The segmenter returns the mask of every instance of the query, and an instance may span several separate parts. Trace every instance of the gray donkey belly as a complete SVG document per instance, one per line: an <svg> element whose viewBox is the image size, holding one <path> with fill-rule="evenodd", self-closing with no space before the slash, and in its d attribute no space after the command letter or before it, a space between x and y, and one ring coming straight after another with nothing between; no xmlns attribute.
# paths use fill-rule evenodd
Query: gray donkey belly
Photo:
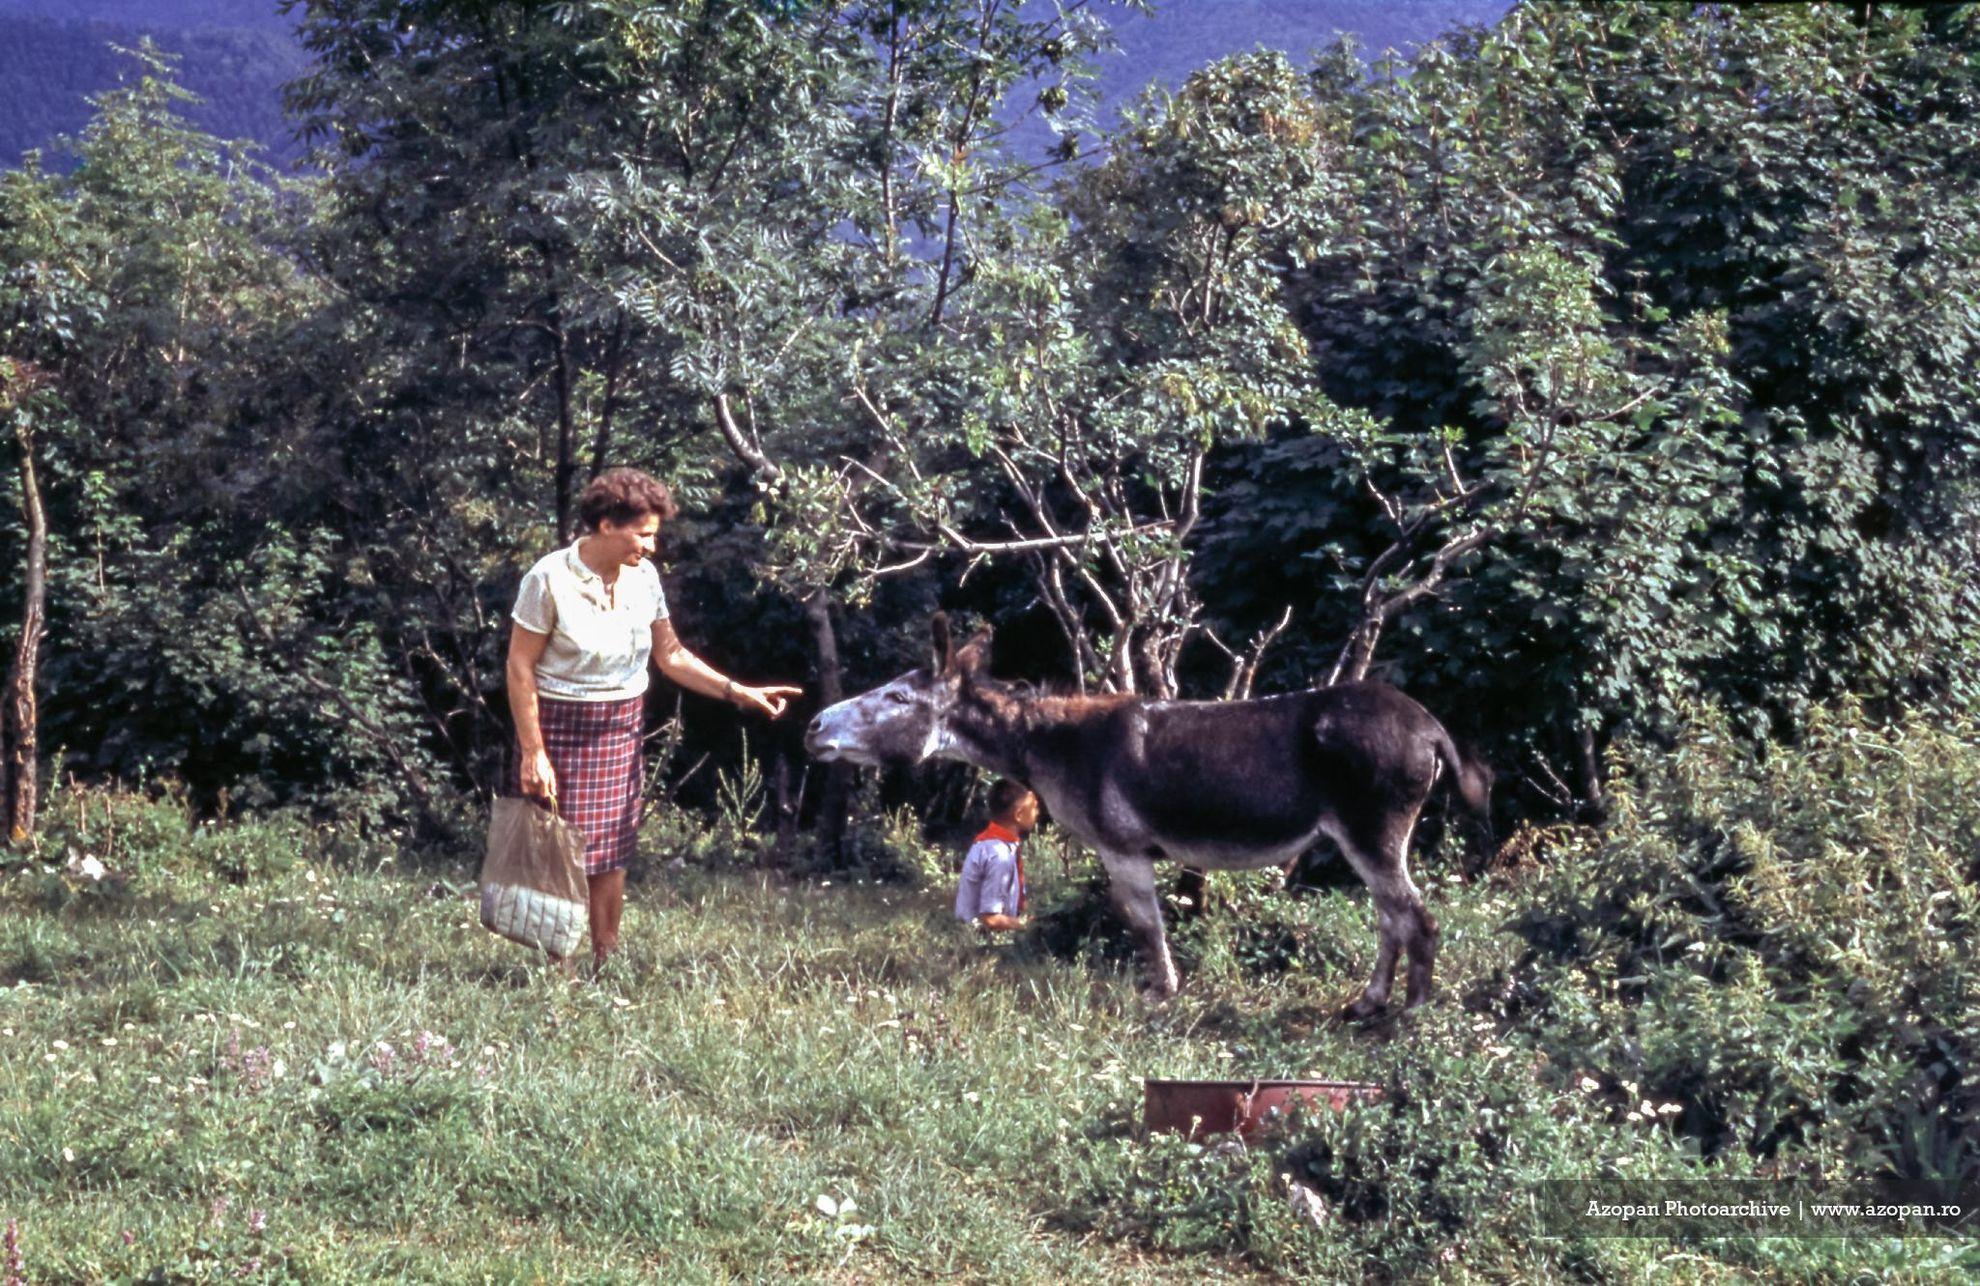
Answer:
<svg viewBox="0 0 1980 1286"><path fill-rule="evenodd" d="M1335 808L1325 778L1326 767L1302 701L1289 698L1251 703L1157 704L1125 712L1108 745L1088 757L1080 788L1046 795L1055 817L1101 851L1114 856L1171 859L1214 869L1246 869L1279 864L1309 849L1330 826Z"/></svg>

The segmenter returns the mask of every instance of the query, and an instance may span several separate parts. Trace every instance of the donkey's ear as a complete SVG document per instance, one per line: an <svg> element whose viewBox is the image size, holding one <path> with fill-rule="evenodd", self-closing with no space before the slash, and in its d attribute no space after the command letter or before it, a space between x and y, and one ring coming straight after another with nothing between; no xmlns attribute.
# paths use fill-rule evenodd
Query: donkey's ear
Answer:
<svg viewBox="0 0 1980 1286"><path fill-rule="evenodd" d="M989 626L984 626L975 632L968 641L955 651L953 658L954 669L959 673L976 674L988 673L993 633Z"/></svg>
<svg viewBox="0 0 1980 1286"><path fill-rule="evenodd" d="M945 613L937 612L933 617L931 622L933 642L933 673L940 674L948 672L952 658L952 642L949 622Z"/></svg>

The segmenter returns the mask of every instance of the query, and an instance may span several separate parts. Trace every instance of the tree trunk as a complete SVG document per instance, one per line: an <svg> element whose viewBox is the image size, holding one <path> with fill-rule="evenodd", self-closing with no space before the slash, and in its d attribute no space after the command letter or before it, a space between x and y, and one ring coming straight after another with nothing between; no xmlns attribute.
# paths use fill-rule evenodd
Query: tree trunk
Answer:
<svg viewBox="0 0 1980 1286"><path fill-rule="evenodd" d="M588 477L595 479L605 468L609 455L614 419L619 399L621 375L627 343L628 316L622 309L618 315L608 353L604 397L594 438Z"/></svg>
<svg viewBox="0 0 1980 1286"><path fill-rule="evenodd" d="M805 614L811 629L817 658L820 701L824 705L832 705L843 699L843 678L835 628L831 616L829 592L821 588L805 599ZM816 830L819 840L829 858L836 864L843 855L843 842L848 825L851 800L851 765L836 762L824 766Z"/></svg>
<svg viewBox="0 0 1980 1286"><path fill-rule="evenodd" d="M22 503L27 529L22 621L18 646L7 676L4 709L0 709L0 742L4 747L5 802L7 835L14 844L26 841L34 832L38 799L38 729L36 681L39 648L45 625L47 523L35 470L32 435L24 425L17 431L21 452Z"/></svg>
<svg viewBox="0 0 1980 1286"><path fill-rule="evenodd" d="M793 794L791 759L787 753L779 752L776 757L773 776L775 800L775 839L772 855L773 864L779 869L788 869L795 845L800 800Z"/></svg>
<svg viewBox="0 0 1980 1286"><path fill-rule="evenodd" d="M1578 773L1587 815L1592 820L1602 820L1606 813L1606 807L1596 729L1591 724L1583 723L1578 725L1575 731Z"/></svg>
<svg viewBox="0 0 1980 1286"><path fill-rule="evenodd" d="M567 542L575 536L574 487L576 469L572 377L568 335L565 329L559 305L553 305L552 320L555 348L554 386L557 405L558 429L554 475L555 487L556 522L560 541Z"/></svg>

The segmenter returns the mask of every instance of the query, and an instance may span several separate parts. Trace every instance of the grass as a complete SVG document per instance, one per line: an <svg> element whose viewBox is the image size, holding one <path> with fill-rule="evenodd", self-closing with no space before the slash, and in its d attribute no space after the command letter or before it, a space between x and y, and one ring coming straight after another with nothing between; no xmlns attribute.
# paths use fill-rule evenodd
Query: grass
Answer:
<svg viewBox="0 0 1980 1286"><path fill-rule="evenodd" d="M103 885L31 862L0 879L0 1214L16 1221L27 1280L560 1280L733 1279L1189 1282L1278 1276L1770 1280L1783 1275L1950 1279L1961 1247L1921 1241L1747 1243L1708 1253L1649 1240L1533 1245L1480 1228L1444 1238L1424 1263L1386 1262L1368 1231L1306 1226L1248 1160L1137 1132L1143 1076L1309 1074L1391 1082L1433 1063L1517 1086L1541 1122L1563 1118L1621 1156L1682 1157L1667 1135L1607 1123L1537 1080L1531 1051L1461 1002L1505 964L1515 945L1497 927L1519 907L1517 887L1433 880L1444 935L1439 1002L1389 1026L1344 1028L1329 1016L1356 989L1374 943L1362 895L1328 894L1301 902L1302 935L1321 967L1268 970L1219 922L1188 937L1185 995L1154 1010L1098 947L1066 959L1032 939L990 948L948 919L946 889L839 880L796 883L742 869L650 869L632 887L622 952L598 979L571 983L478 927L463 868L444 878L290 824L253 823L157 836L149 854ZM1040 903L1076 901L1080 872L1034 859ZM1578 1173L1591 1156L1510 1158L1504 1174Z"/></svg>

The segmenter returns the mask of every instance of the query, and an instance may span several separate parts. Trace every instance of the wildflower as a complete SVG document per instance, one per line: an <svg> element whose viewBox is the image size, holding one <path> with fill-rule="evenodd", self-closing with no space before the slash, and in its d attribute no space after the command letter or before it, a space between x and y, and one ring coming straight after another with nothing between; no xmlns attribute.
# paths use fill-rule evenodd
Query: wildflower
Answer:
<svg viewBox="0 0 1980 1286"><path fill-rule="evenodd" d="M260 1208L255 1208L250 1211L248 1221L248 1229L250 1233L259 1236L266 1230L266 1211Z"/></svg>
<svg viewBox="0 0 1980 1286"><path fill-rule="evenodd" d="M1579 1083L1581 1089L1586 1092L1593 1092L1599 1089L1599 1082L1593 1078L1584 1076Z"/></svg>
<svg viewBox="0 0 1980 1286"><path fill-rule="evenodd" d="M98 883L107 876L109 872L102 862L93 855L83 855L70 858L66 868L70 874Z"/></svg>
<svg viewBox="0 0 1980 1286"><path fill-rule="evenodd" d="M390 1075L396 1060L396 1052L393 1046L386 1042L377 1042L370 1055L369 1061L372 1067L382 1074Z"/></svg>
<svg viewBox="0 0 1980 1286"><path fill-rule="evenodd" d="M18 1220L10 1219L7 1224L4 1238L5 1258L5 1286L26 1286L25 1263L20 1247Z"/></svg>
<svg viewBox="0 0 1980 1286"><path fill-rule="evenodd" d="M58 1039L51 1042L51 1048L58 1051L64 1051L69 1048L69 1044L65 1040Z"/></svg>
<svg viewBox="0 0 1980 1286"><path fill-rule="evenodd" d="M1682 1113L1683 1109L1682 1105L1678 1103L1667 1103L1658 1107L1657 1112L1658 1115L1670 1115Z"/></svg>
<svg viewBox="0 0 1980 1286"><path fill-rule="evenodd" d="M411 1051L411 1058L414 1063L422 1065L443 1065L451 1059L455 1051L449 1040L443 1036L423 1029L414 1041Z"/></svg>
<svg viewBox="0 0 1980 1286"><path fill-rule="evenodd" d="M225 1215L231 1204L231 1198L224 1193L215 1198L210 1207L210 1221L217 1228L223 1224Z"/></svg>

